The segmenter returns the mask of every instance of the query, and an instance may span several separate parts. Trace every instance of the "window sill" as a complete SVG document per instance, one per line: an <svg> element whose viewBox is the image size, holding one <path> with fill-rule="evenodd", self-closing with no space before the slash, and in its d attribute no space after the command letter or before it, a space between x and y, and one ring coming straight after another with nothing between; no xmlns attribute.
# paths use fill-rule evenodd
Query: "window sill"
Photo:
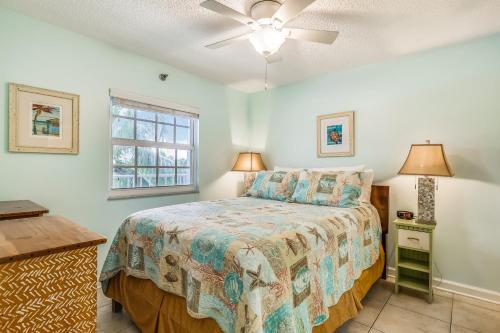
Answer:
<svg viewBox="0 0 500 333"><path fill-rule="evenodd" d="M177 186L167 187L145 188L121 189L116 189L110 190L108 196L108 200L114 200L136 198L146 197L161 196L175 195L188 194L194 194L199 193L198 187L191 185L187 186Z"/></svg>

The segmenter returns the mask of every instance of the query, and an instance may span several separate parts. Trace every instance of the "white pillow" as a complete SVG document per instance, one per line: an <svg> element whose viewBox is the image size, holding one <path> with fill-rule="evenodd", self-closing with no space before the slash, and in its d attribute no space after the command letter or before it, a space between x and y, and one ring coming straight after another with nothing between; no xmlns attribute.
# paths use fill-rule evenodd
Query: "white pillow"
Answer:
<svg viewBox="0 0 500 333"><path fill-rule="evenodd" d="M336 167L314 168L298 168L278 167L274 167L274 171L286 171L284 172L297 171L304 170L304 169L312 171L329 172L337 172L341 171L356 172L364 171L365 165L356 165L358 166L342 167Z"/></svg>
<svg viewBox="0 0 500 333"><path fill-rule="evenodd" d="M309 168L307 169L311 171L330 172L337 172L341 171L354 172L360 172L364 170L365 169L365 165L356 165L356 166L336 167L313 168Z"/></svg>
<svg viewBox="0 0 500 333"><path fill-rule="evenodd" d="M300 171L304 169L305 168L296 168L280 167L276 166L273 171L278 171L289 172Z"/></svg>
<svg viewBox="0 0 500 333"><path fill-rule="evenodd" d="M370 197L371 199L371 189L374 177L374 170L372 169L369 169L362 171L360 176L362 181L361 196L360 194L359 200L362 202L370 203L371 202Z"/></svg>

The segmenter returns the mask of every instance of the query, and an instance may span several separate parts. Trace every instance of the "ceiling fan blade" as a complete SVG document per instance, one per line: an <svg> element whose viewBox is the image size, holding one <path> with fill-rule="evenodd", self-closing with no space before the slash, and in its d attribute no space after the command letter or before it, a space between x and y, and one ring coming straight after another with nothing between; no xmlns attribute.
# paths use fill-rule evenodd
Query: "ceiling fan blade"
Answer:
<svg viewBox="0 0 500 333"><path fill-rule="evenodd" d="M287 38L299 40L303 40L320 43L328 44L332 44L336 39L339 33L340 32L334 31L312 30L305 29L292 28L288 29L290 33Z"/></svg>
<svg viewBox="0 0 500 333"><path fill-rule="evenodd" d="M277 11L273 16L273 19L278 19L281 23L282 26L289 21L294 18L299 14L307 7L311 4L317 0L286 0Z"/></svg>
<svg viewBox="0 0 500 333"><path fill-rule="evenodd" d="M205 47L212 49L217 49L236 42L241 41L248 39L251 33L252 32L248 33L226 39L223 40L218 42L207 45Z"/></svg>
<svg viewBox="0 0 500 333"><path fill-rule="evenodd" d="M244 14L237 11L218 2L214 0L206 0L200 4L200 6L217 13L226 16L230 18L246 25L252 25L256 22L253 19Z"/></svg>
<svg viewBox="0 0 500 333"><path fill-rule="evenodd" d="M268 64L272 64L283 60L281 56L277 53L275 53L270 55L266 57L265 56L266 61Z"/></svg>

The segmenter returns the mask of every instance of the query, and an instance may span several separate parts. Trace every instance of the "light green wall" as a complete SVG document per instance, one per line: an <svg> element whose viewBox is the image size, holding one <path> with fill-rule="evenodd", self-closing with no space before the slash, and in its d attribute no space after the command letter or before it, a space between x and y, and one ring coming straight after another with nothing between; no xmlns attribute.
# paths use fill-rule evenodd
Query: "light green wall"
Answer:
<svg viewBox="0 0 500 333"><path fill-rule="evenodd" d="M397 209L416 209L416 194L413 177L396 175L412 143L424 143L426 139L444 144L451 164L456 172L455 178L440 178L436 202L438 223L435 234L435 258L444 279L494 290L500 291L500 220L498 207L500 203L500 34L478 40L314 78L303 82L251 95L249 101L251 143L254 149L263 150L266 163L270 166L306 167L365 164L375 169L377 182L391 185L391 220ZM316 158L316 115L355 110L356 155L348 158Z"/></svg>
<svg viewBox="0 0 500 333"><path fill-rule="evenodd" d="M249 96L160 63L13 12L0 6L0 127L3 131L0 137L0 200L30 199L50 208L52 213L65 216L80 224L111 238L123 218L137 210L188 201L236 196L240 175L228 172L236 152L252 145L255 150L263 150L268 166L325 166L363 163L376 169L377 181L391 185L391 210L393 218L396 209L416 209L416 194L413 177L395 177L411 143L427 140L444 143L451 163L457 174L453 179L440 178L437 199L436 260L445 279L500 291L500 250L498 243L500 220L496 211L500 196L500 35L324 76ZM200 107L200 194L111 201L107 201L109 140L108 95L109 87ZM81 102L80 155L16 154L7 152L8 142L8 81L80 94ZM347 110L356 110L356 157L317 159L315 116ZM157 79L158 72L166 72L171 75L165 83ZM101 263L107 247L102 246L99 253Z"/></svg>
<svg viewBox="0 0 500 333"><path fill-rule="evenodd" d="M234 184L239 175L228 173L237 150L246 145L247 104L246 95L168 66L121 50L97 41L21 15L0 6L0 126L2 133L0 137L0 200L30 199L49 208L53 214L59 214L106 236L110 241L123 218L134 211L175 203L237 195ZM109 150L108 88L116 88L147 96L152 96L178 103L200 107L200 194L111 201L107 200ZM22 83L39 87L64 91L80 95L80 154L75 156L8 152L8 82ZM157 78L160 71L171 74L165 83ZM101 263L107 246L100 248L99 254Z"/></svg>

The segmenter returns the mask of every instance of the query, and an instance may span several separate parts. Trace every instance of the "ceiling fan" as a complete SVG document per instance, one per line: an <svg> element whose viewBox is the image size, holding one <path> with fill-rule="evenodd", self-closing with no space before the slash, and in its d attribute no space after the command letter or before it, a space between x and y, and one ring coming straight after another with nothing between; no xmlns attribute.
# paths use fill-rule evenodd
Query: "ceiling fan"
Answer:
<svg viewBox="0 0 500 333"><path fill-rule="evenodd" d="M338 36L338 31L328 31L293 28L287 28L286 24L301 13L302 11L316 0L287 0L282 4L273 0L266 0L255 3L250 10L250 16L244 14L237 11L214 0L206 0L201 3L200 6L222 15L226 16L243 24L251 28L250 32L214 43L205 46L213 50L235 42L243 41L248 39L258 53L264 55L269 63L278 61L282 59L276 53L287 39L293 39L328 44L332 44Z"/></svg>

